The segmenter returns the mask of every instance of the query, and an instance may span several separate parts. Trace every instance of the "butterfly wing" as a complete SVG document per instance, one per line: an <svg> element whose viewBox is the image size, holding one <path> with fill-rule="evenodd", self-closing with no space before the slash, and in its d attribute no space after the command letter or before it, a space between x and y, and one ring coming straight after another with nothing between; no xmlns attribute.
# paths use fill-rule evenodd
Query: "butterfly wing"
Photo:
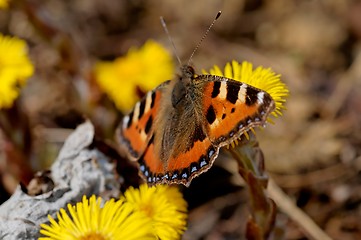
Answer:
<svg viewBox="0 0 361 240"><path fill-rule="evenodd" d="M138 161L140 166L140 171L142 176L149 184L166 183L180 183L189 186L192 179L201 173L208 170L211 166L218 154L218 149L214 147L203 131L200 125L195 125L194 129L190 123L189 129L195 134L188 134L186 130L184 135L185 139L176 141L172 148L163 148L162 151L169 151L174 153L168 155L164 160L157 149L157 142L161 139L156 139L159 135L156 133L150 141L144 153ZM187 145L186 147L182 146L186 140ZM165 136L163 137L167 138L170 136Z"/></svg>
<svg viewBox="0 0 361 240"><path fill-rule="evenodd" d="M150 184L161 183L181 183L188 186L193 178L206 171L211 167L214 161L218 157L220 147L227 145L241 136L241 134L253 127L257 126L264 125L267 117L274 108L274 102L268 93L240 82L221 77L209 75L200 75L192 80L192 85L190 89L190 93L193 97L192 103L186 102L181 104L184 106L190 106L176 116L175 111L160 114L163 119L157 124L157 128L144 153L139 160L140 170L145 180ZM169 106L163 107L162 110L172 108ZM163 144L163 142L171 142L171 144ZM164 157L162 152L166 152ZM162 99L165 101L169 99Z"/></svg>
<svg viewBox="0 0 361 240"><path fill-rule="evenodd" d="M148 142L143 154L139 157L138 162L140 166L140 173L144 180L151 184L162 183L181 183L185 185L189 184L191 179L202 172L207 170L216 157L216 150L208 138L207 138L202 125L202 115L197 116L194 103L198 97L193 98L191 79L186 80L187 84L183 82L182 78L173 80L162 92L162 96L158 110L155 115L154 122L154 128L152 136Z"/></svg>
<svg viewBox="0 0 361 240"><path fill-rule="evenodd" d="M203 121L206 133L212 143L216 146L222 147L229 144L239 138L245 132L256 126L263 126L270 112L274 110L275 105L271 96L266 92L241 82L226 78L212 75L201 75L194 79L196 88L203 89L200 103L202 107Z"/></svg>
<svg viewBox="0 0 361 240"><path fill-rule="evenodd" d="M125 146L130 156L137 159L142 155L147 147L149 142L153 135L154 129L154 120L159 110L160 106L160 102L165 89L168 85L170 81L168 81L163 83L153 90L148 92L143 98L143 99L136 103L136 104L131 112L123 118L117 130L116 137L121 146Z"/></svg>

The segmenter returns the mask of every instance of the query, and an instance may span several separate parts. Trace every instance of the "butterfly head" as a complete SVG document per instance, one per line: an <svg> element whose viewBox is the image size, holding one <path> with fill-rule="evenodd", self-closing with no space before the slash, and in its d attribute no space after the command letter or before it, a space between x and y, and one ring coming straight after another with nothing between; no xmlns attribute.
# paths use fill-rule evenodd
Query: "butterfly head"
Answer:
<svg viewBox="0 0 361 240"><path fill-rule="evenodd" d="M181 68L181 78L184 82L184 80L187 81L186 79L193 79L195 76L195 72L194 68L189 65L183 65Z"/></svg>
<svg viewBox="0 0 361 240"><path fill-rule="evenodd" d="M172 91L172 96L171 101L172 99L172 105L174 108L178 108L180 106L184 105L184 101L186 100L187 90L188 86L192 83L192 79L194 79L195 75L195 71L192 67L188 65L185 65L181 67L181 74L178 78L176 82Z"/></svg>

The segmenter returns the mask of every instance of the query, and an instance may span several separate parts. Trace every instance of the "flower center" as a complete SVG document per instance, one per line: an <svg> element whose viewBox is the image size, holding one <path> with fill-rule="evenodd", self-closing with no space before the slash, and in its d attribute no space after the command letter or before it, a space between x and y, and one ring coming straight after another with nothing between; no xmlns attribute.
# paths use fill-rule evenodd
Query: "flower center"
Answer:
<svg viewBox="0 0 361 240"><path fill-rule="evenodd" d="M107 239L103 234L95 233L90 233L86 235L79 238L79 240L107 240Z"/></svg>
<svg viewBox="0 0 361 240"><path fill-rule="evenodd" d="M149 218L153 219L154 211L154 209L152 205L150 204L142 204L144 205L140 206L140 210L144 212Z"/></svg>

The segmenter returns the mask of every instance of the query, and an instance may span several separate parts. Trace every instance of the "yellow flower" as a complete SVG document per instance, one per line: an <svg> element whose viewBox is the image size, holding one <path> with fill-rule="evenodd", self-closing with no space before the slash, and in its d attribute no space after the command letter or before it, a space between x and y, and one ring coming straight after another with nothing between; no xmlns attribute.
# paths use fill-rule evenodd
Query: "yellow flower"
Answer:
<svg viewBox="0 0 361 240"><path fill-rule="evenodd" d="M34 72L34 68L27 55L28 50L25 41L14 37L5 36L0 33L0 108L7 108L11 107L14 101L19 95L19 87L24 85L26 81Z"/></svg>
<svg viewBox="0 0 361 240"><path fill-rule="evenodd" d="M187 217L187 204L182 195L176 186L158 185L153 187L149 187L145 184L142 184L139 189L130 188L124 193L126 203L132 206L137 211L143 212L145 218L152 220L155 236L159 239L165 239L169 240L174 239L180 239L183 233L186 229Z"/></svg>
<svg viewBox="0 0 361 240"><path fill-rule="evenodd" d="M149 219L143 217L142 213L132 211L132 207L126 206L122 200L116 201L112 199L106 202L102 208L102 200L99 196L98 200L94 195L88 200L84 195L82 202L77 203L75 207L68 203L68 207L70 217L64 209L60 209L60 213L57 213L58 223L50 216L48 216L51 225L41 224L42 230L41 228L40 233L45 236L38 239L42 240L61 240L65 239L70 240L97 240L150 239L154 239L151 223Z"/></svg>
<svg viewBox="0 0 361 240"><path fill-rule="evenodd" d="M289 94L289 90L288 90L286 85L280 80L280 76L275 73L269 68L264 68L260 66L253 70L252 64L246 61L239 63L233 60L231 63L227 63L224 69L224 74L219 67L215 65L210 71L210 74L215 75L222 76L243 82L254 87L261 89L269 93L275 102L275 109L271 114L276 117L282 115L282 110L285 109L284 103L286 102L286 98ZM206 74L208 72L202 71Z"/></svg>
<svg viewBox="0 0 361 240"><path fill-rule="evenodd" d="M139 99L138 88L142 91L146 92L152 89L161 83L172 78L174 69L173 65L172 56L159 44L152 40L148 40L141 49L130 49L126 56L117 58L114 62L98 62L95 66L95 76L98 83L103 90L115 103L118 109L124 112L130 110Z"/></svg>
<svg viewBox="0 0 361 240"><path fill-rule="evenodd" d="M0 0L0 9L7 9L9 4L8 1L10 0Z"/></svg>

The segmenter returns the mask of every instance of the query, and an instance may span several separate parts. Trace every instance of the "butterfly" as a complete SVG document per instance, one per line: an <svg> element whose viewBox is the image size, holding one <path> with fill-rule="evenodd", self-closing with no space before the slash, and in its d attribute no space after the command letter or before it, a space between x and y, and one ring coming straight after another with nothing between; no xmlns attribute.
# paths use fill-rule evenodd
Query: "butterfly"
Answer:
<svg viewBox="0 0 361 240"><path fill-rule="evenodd" d="M172 80L166 81L145 95L143 99L136 103L133 110L123 118L117 130L116 135L118 142L126 148L130 157L137 160L141 177L150 184L167 183L167 184L176 183L188 186L195 177L209 170L219 153L221 147L226 146L239 139L242 134L254 127L265 125L267 117L275 109L275 103L271 96L266 92L241 82L224 77L212 75L197 75L192 67L185 64L181 69L181 74Z"/></svg>

